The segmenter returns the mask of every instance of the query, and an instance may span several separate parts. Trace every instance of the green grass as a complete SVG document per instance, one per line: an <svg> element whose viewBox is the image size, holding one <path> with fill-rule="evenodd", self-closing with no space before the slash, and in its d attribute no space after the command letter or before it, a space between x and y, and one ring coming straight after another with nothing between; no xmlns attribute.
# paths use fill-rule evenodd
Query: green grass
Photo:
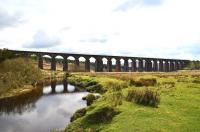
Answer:
<svg viewBox="0 0 200 132"><path fill-rule="evenodd" d="M111 132L109 131L118 132L130 132L137 131L141 132L150 131L166 132L173 131L192 131L190 132L200 131L200 83L193 83L193 80L200 76L200 72L199 74L195 73L195 76L188 74L184 73L185 77L180 73L175 74L171 75L162 73L164 75L157 74L160 76L154 75L144 74L136 75L131 77L127 74L128 77L124 79L112 76L108 76L100 74L86 76L82 74L76 75L84 78L91 78L100 83L108 92L104 93L102 97L96 101L91 106L87 107L86 115L80 118L74 122L69 125L69 129L64 130L67 131L75 131L79 130L84 131L95 131ZM127 102L125 99L128 90L136 88L135 86L128 86L128 79L132 78L136 79L143 78L157 78L157 86L151 86L151 88L159 88L161 95L160 94L161 99L160 103L157 108L142 105L131 102ZM120 113L114 116L110 122L88 123L86 119L88 119L90 115L95 113L99 109L107 105L111 106L106 99L110 97L110 86L111 83L123 85L122 94L123 92L124 98L122 104L114 108ZM176 81L180 78L186 78L187 81ZM169 87L164 85L168 85L174 84ZM143 86L138 88L144 88Z"/></svg>

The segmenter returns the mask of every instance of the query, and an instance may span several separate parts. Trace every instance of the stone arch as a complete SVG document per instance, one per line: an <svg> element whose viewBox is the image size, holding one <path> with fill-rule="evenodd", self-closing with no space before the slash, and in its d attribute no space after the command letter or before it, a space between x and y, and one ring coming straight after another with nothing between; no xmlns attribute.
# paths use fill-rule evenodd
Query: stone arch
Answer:
<svg viewBox="0 0 200 132"><path fill-rule="evenodd" d="M105 57L102 58L103 64L103 72L109 72L109 70L108 67L109 69L108 63L108 59Z"/></svg>
<svg viewBox="0 0 200 132"><path fill-rule="evenodd" d="M120 72L124 72L125 70L125 65L124 67L125 63L125 59L124 58L120 58Z"/></svg>
<svg viewBox="0 0 200 132"><path fill-rule="evenodd" d="M70 72L72 72L76 71L75 64L75 57L73 56L69 56L67 57L68 65L67 63L68 67L68 71Z"/></svg>
<svg viewBox="0 0 200 132"><path fill-rule="evenodd" d="M128 59L128 72L132 72L133 62L133 60L129 58Z"/></svg>
<svg viewBox="0 0 200 132"><path fill-rule="evenodd" d="M151 70L156 72L159 71L159 61L157 60L152 60L152 69L154 70Z"/></svg>
<svg viewBox="0 0 200 132"><path fill-rule="evenodd" d="M175 64L174 60L171 60L170 63L170 71L175 71Z"/></svg>
<svg viewBox="0 0 200 132"><path fill-rule="evenodd" d="M48 54L44 54L40 56L42 56L43 65L43 69L47 70L51 70L51 68L52 56Z"/></svg>
<svg viewBox="0 0 200 132"><path fill-rule="evenodd" d="M111 67L112 71L116 72L116 60L117 62L116 58L111 58L112 68Z"/></svg>
<svg viewBox="0 0 200 132"><path fill-rule="evenodd" d="M169 60L165 60L165 72L169 72L170 70L170 65Z"/></svg>
<svg viewBox="0 0 200 132"><path fill-rule="evenodd" d="M92 56L90 58L89 56L90 68L90 72L95 72L96 70L96 58Z"/></svg>
<svg viewBox="0 0 200 132"><path fill-rule="evenodd" d="M82 72L86 71L86 58L83 56L81 56L78 58L79 62L79 71Z"/></svg>
<svg viewBox="0 0 200 132"><path fill-rule="evenodd" d="M163 65L164 66L163 60L159 60L159 71L162 72L164 71Z"/></svg>
<svg viewBox="0 0 200 132"><path fill-rule="evenodd" d="M166 60L163 60L163 70L165 73L166 69Z"/></svg>
<svg viewBox="0 0 200 132"><path fill-rule="evenodd" d="M38 54L34 53L31 53L27 56L34 61L37 61L39 57Z"/></svg>
<svg viewBox="0 0 200 132"><path fill-rule="evenodd" d="M137 57L137 59L135 59L136 65L136 71L139 71L140 69L140 61Z"/></svg>
<svg viewBox="0 0 200 132"><path fill-rule="evenodd" d="M56 66L56 70L62 71L63 69L64 57L61 55L56 55L55 58Z"/></svg>
<svg viewBox="0 0 200 132"><path fill-rule="evenodd" d="M136 72L137 70L137 59L133 58L134 59L130 59L132 60L131 65L131 72Z"/></svg>
<svg viewBox="0 0 200 132"><path fill-rule="evenodd" d="M152 59L145 59L145 71L147 72L151 72L153 68L152 69L153 66Z"/></svg>

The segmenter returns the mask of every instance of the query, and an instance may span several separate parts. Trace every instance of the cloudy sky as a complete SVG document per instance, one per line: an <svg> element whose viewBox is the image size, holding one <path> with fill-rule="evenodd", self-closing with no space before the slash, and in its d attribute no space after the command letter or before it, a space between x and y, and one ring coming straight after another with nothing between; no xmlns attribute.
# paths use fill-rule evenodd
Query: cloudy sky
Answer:
<svg viewBox="0 0 200 132"><path fill-rule="evenodd" d="M132 56L155 57L190 59L200 59L200 0L0 0L0 48L4 48L26 50L33 50L46 51L78 53L117 55Z"/></svg>

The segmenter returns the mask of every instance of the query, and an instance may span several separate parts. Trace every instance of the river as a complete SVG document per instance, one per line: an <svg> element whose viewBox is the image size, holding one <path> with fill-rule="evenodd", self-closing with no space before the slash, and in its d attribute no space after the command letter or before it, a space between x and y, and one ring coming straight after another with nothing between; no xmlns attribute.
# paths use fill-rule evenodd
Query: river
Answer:
<svg viewBox="0 0 200 132"><path fill-rule="evenodd" d="M53 129L64 129L70 122L70 118L76 110L81 108L86 107L86 101L82 101L82 97L87 95L89 93L84 91L79 91L76 87L71 85L64 81L64 84L57 84L53 82L48 86L44 86L44 87L25 95L3 101L0 102L0 132L48 132Z"/></svg>

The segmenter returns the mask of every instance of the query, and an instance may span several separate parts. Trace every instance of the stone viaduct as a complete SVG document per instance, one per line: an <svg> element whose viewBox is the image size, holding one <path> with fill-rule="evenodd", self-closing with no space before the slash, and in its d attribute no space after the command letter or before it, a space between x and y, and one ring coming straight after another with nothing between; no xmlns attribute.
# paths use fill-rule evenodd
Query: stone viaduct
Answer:
<svg viewBox="0 0 200 132"><path fill-rule="evenodd" d="M69 59L68 61L69 56L74 58L75 69L78 71L80 64L79 58L81 57L85 59L85 72L90 72L90 59L93 58L95 59L95 72L104 72L103 68L105 64L103 64L103 59L106 60L106 72L113 72L111 71L120 72L130 72L128 71L134 72L138 71L139 72L169 72L176 71L182 69L191 61L187 60L174 59L154 58L135 57L123 56L119 56L99 55L81 54L65 53L45 52L29 51L11 50L7 50L9 51L16 54L21 55L28 57L32 55L36 55L38 59L38 67L43 70L43 56L47 55L50 56L51 60L51 70L56 70L56 57L59 56L63 58L62 65L63 63L63 71L68 71L68 65ZM113 63L113 59L115 60L115 64ZM113 66L114 68L116 70L113 70ZM121 62L123 59L123 63Z"/></svg>

